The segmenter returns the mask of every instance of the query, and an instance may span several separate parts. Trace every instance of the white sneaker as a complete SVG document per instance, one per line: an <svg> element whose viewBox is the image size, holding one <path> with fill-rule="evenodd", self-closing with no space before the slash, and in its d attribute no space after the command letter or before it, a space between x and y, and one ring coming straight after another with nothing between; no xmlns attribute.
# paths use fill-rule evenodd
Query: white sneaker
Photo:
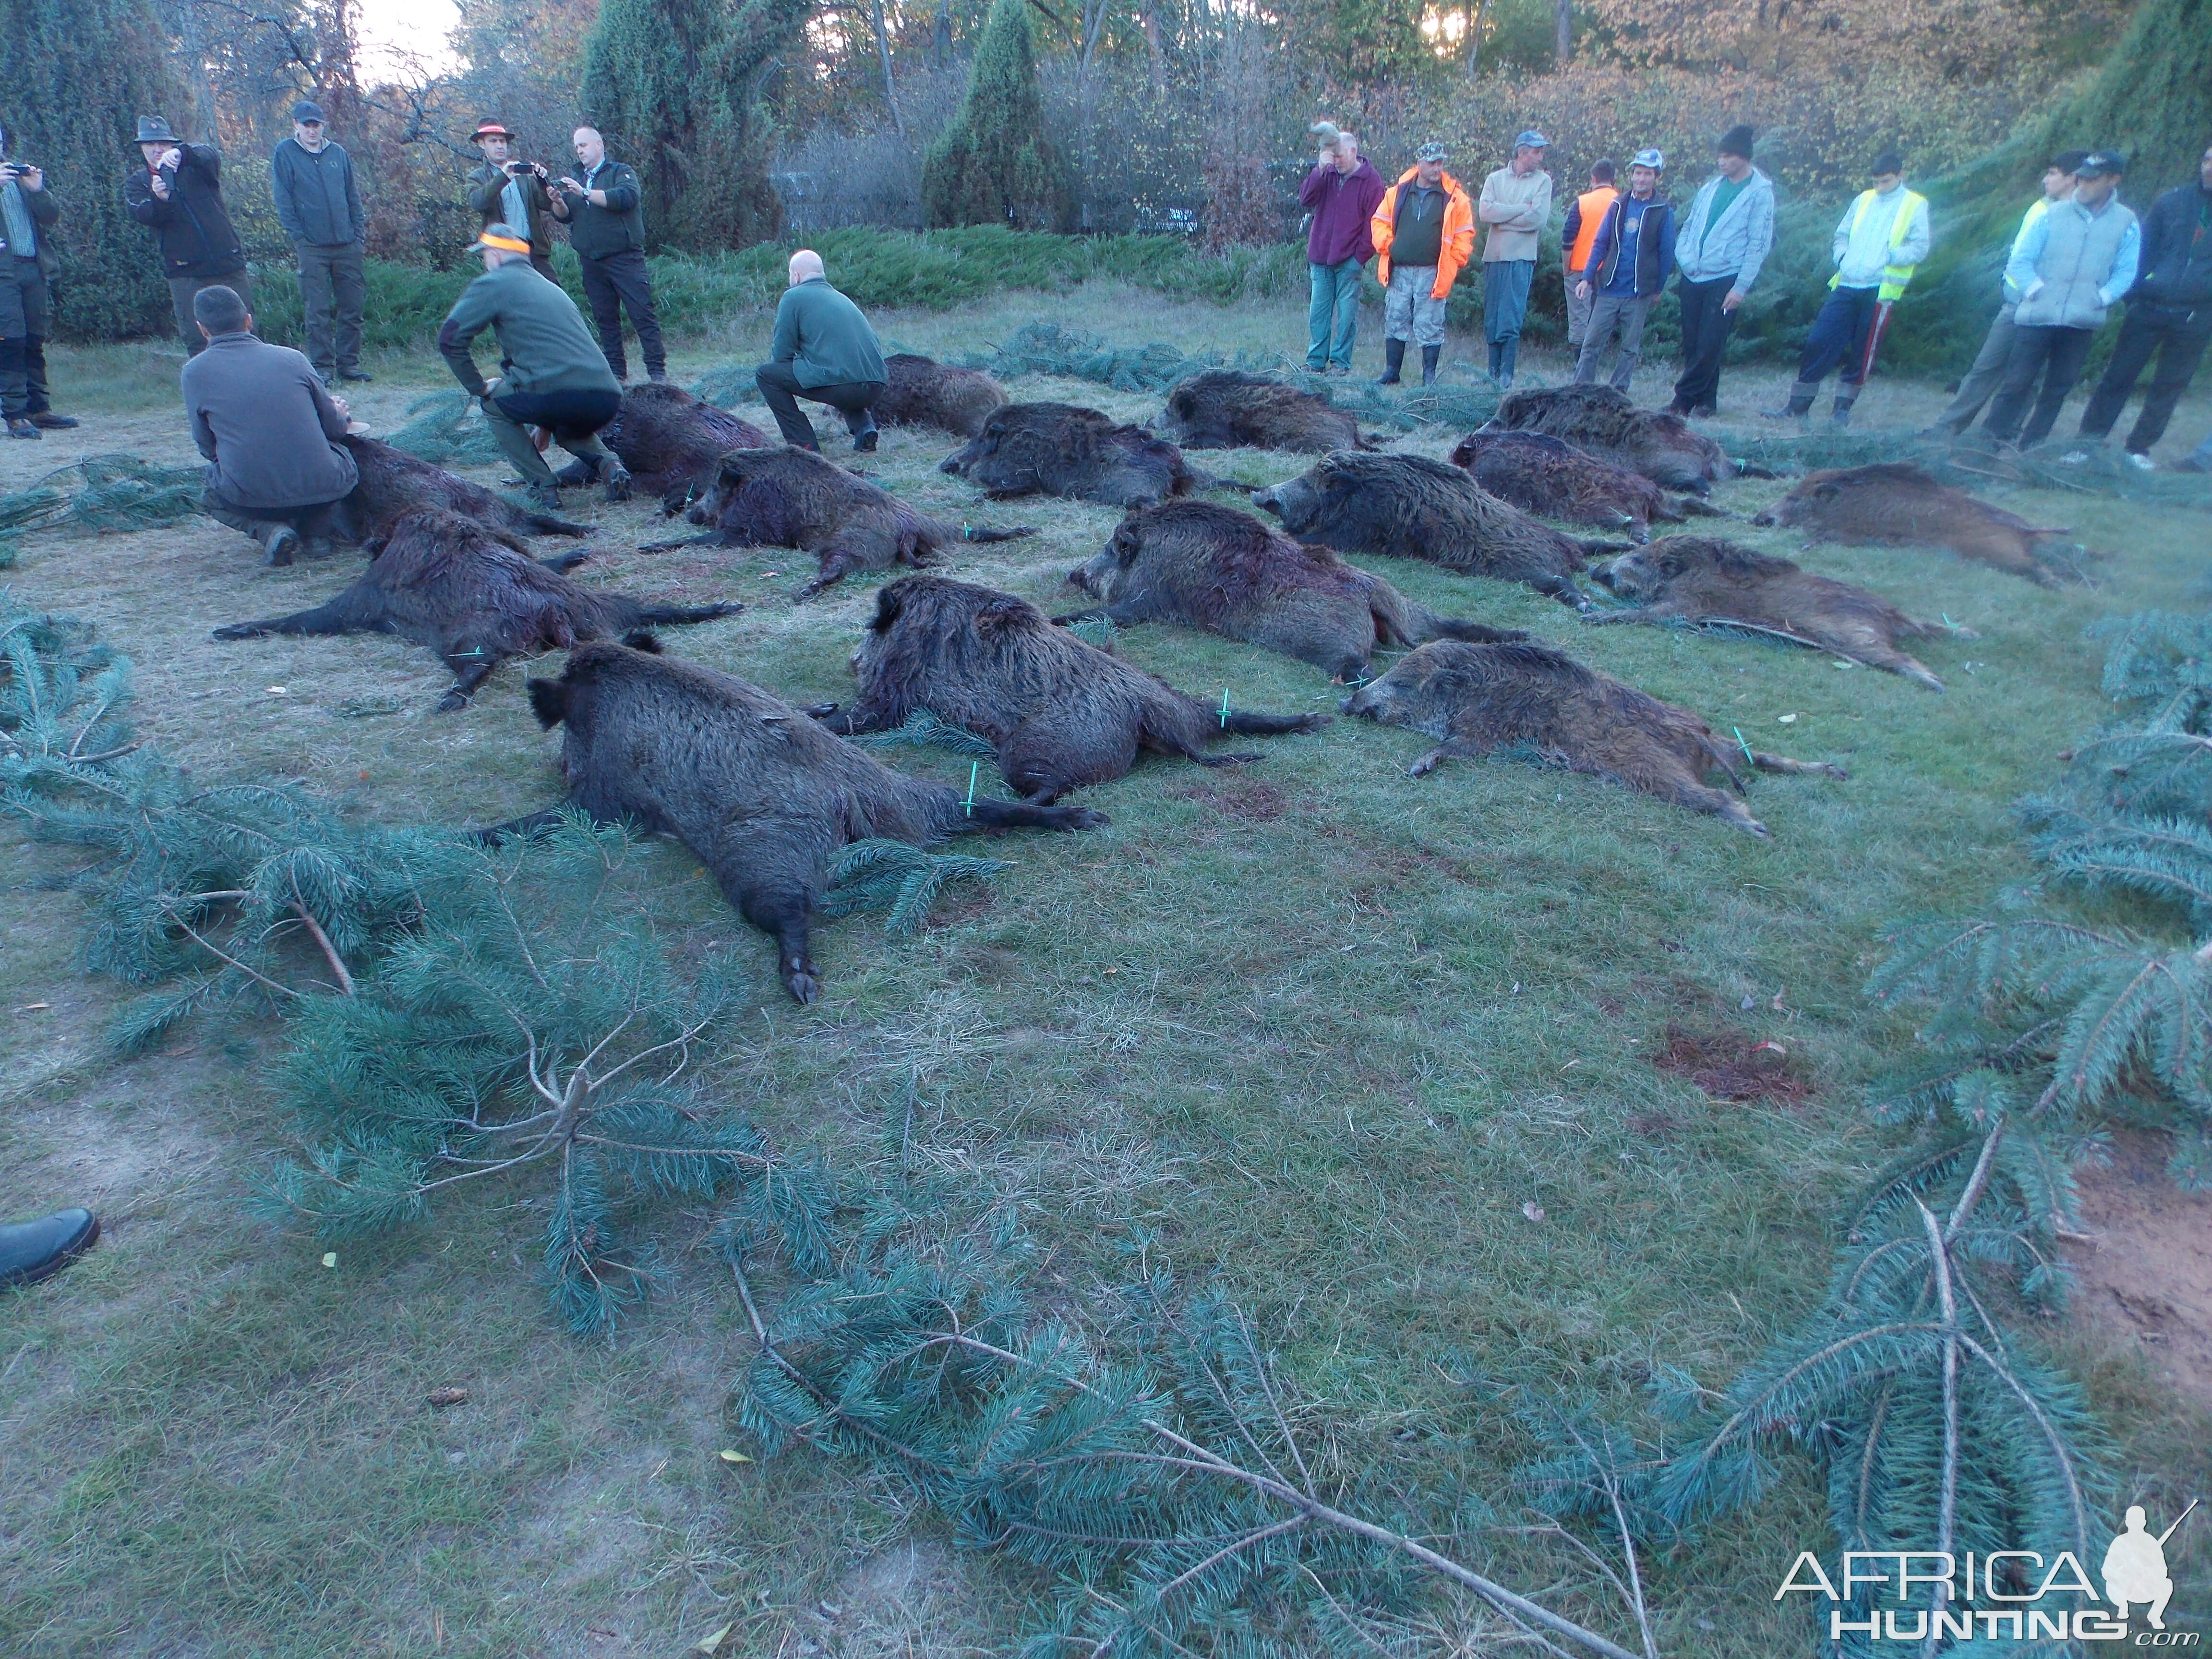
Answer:
<svg viewBox="0 0 2212 1659"><path fill-rule="evenodd" d="M2127 465L2141 472L2148 473L2156 471L2155 464L2148 454L2130 452L2125 457Z"/></svg>
<svg viewBox="0 0 2212 1659"><path fill-rule="evenodd" d="M2088 461L2089 456L2087 451L2076 450L2067 453L2059 458L2060 463L2065 465L2083 465Z"/></svg>

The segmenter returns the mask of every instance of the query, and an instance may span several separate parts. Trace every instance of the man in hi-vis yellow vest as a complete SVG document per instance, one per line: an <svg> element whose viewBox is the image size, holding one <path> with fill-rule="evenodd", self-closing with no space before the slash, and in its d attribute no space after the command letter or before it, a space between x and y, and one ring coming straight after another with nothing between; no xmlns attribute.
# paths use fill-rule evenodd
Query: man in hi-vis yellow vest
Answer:
<svg viewBox="0 0 2212 1659"><path fill-rule="evenodd" d="M1872 165L1872 186L1856 196L1836 228L1832 255L1838 268L1830 283L1831 292L1813 325L1803 349L1796 384L1784 407L1765 411L1771 418L1806 418L1828 372L1841 368L1832 415L1837 426L1845 425L1870 369L1891 307L1902 295L1931 244L1927 198L1904 187L1904 161L1894 150L1881 155Z"/></svg>

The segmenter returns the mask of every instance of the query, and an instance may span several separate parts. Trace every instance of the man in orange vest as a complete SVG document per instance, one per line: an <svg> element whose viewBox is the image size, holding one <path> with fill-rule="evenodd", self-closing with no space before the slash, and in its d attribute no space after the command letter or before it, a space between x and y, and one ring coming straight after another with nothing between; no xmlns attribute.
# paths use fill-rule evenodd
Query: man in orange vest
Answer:
<svg viewBox="0 0 2212 1659"><path fill-rule="evenodd" d="M1586 276L1596 235L1613 203L1620 198L1614 161L1601 158L1589 169L1590 188L1577 197L1568 210L1562 234L1563 273L1567 300L1568 344L1577 349L1583 344L1595 301L1594 295L1577 295Z"/></svg>
<svg viewBox="0 0 2212 1659"><path fill-rule="evenodd" d="M1418 149L1414 163L1384 195L1372 218L1370 234L1378 254L1376 277L1385 286L1386 369L1377 384L1398 385L1408 340L1419 341L1422 352L1422 386L1433 386L1444 338L1446 303L1456 277L1473 253L1474 215L1472 200L1460 183L1444 170L1447 151L1432 142Z"/></svg>

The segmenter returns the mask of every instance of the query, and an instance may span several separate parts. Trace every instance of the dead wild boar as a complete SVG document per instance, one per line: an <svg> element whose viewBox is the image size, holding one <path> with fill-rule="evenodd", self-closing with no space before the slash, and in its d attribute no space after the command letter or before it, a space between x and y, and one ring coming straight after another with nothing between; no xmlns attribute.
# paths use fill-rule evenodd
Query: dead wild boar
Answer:
<svg viewBox="0 0 2212 1659"><path fill-rule="evenodd" d="M1640 409L1619 390L1607 386L1574 385L1559 387L1516 391L1504 398L1489 429L1540 431L1625 466L1669 489L1705 495L1715 481L1736 476L1740 470L1713 441L1694 431L1683 417L1670 411Z"/></svg>
<svg viewBox="0 0 2212 1659"><path fill-rule="evenodd" d="M888 381L871 411L884 424L933 427L968 439L978 434L990 414L1010 402L1004 386L987 373L939 363L926 356L901 353L885 358Z"/></svg>
<svg viewBox="0 0 2212 1659"><path fill-rule="evenodd" d="M599 434L629 473L633 489L661 500L665 512L678 513L709 488L722 455L733 449L768 447L773 441L760 428L735 414L700 399L672 384L647 381L629 387L614 421ZM575 461L556 476L562 484L589 483L592 474L584 463Z"/></svg>
<svg viewBox="0 0 2212 1659"><path fill-rule="evenodd" d="M443 511L471 517L493 531L513 536L543 534L578 537L589 534L591 526L532 511L375 438L353 434L340 440L356 459L359 482L333 509L333 528L343 538L364 548L386 536L398 520L410 514Z"/></svg>
<svg viewBox="0 0 2212 1659"><path fill-rule="evenodd" d="M1041 493L1130 509L1188 494L1205 481L1186 464L1178 448L1139 427L1119 423L1098 410L1057 403L1011 404L991 413L973 441L941 464L940 471L973 481L995 500Z"/></svg>
<svg viewBox="0 0 2212 1659"><path fill-rule="evenodd" d="M723 456L711 488L687 515L693 522L714 526L708 535L643 546L640 551L659 551L693 544L790 547L815 554L818 574L793 597L805 599L853 573L935 562L945 548L959 541L998 542L1035 535L1034 527L994 529L954 526L923 514L884 488L858 477L811 450L781 447L733 451Z"/></svg>
<svg viewBox="0 0 2212 1659"><path fill-rule="evenodd" d="M848 842L878 837L926 846L973 831L1021 827L1078 831L1105 824L1107 818L1091 810L977 799L967 804L958 790L895 772L769 692L726 673L661 657L649 635L633 635L634 644L592 643L573 652L560 678L529 681L532 706L542 726L564 726L562 764L570 803L599 822L625 820L681 840L715 877L726 900L753 926L778 940L781 982L801 1004L817 1000L820 980L809 951L810 924L832 854ZM537 830L555 816L545 812L486 831L488 836Z"/></svg>
<svg viewBox="0 0 2212 1659"><path fill-rule="evenodd" d="M1733 763L1734 750L1701 718L1583 665L1548 645L1531 641L1502 644L1434 643L1420 647L1342 702L1343 712L1410 729L1438 739L1438 746L1413 763L1410 775L1423 776L1449 757L1480 757L1507 747L1527 746L1548 764L1617 781L1634 789L1724 820L1762 838L1770 833L1733 794L1705 786L1705 777L1719 771L1740 793L1743 782ZM1838 768L1756 751L1751 763L1760 770L1844 776Z"/></svg>
<svg viewBox="0 0 2212 1659"><path fill-rule="evenodd" d="M562 573L589 555L580 552L550 563L537 562L514 538L489 532L477 521L447 512L412 514L398 521L360 579L325 604L290 616L219 628L213 637L233 640L283 635L392 634L430 648L442 658L457 678L437 706L450 712L465 707L475 690L507 657L609 638L648 624L701 623L737 613L740 604L681 607L649 605L624 595L585 590Z"/></svg>
<svg viewBox="0 0 2212 1659"><path fill-rule="evenodd" d="M1165 437L1188 449L1219 449L1244 447L1317 453L1347 448L1368 449L1375 447L1362 437L1353 416L1332 406L1326 398L1262 374L1227 369L1206 370L1176 385L1169 393L1163 428Z"/></svg>
<svg viewBox="0 0 2212 1659"><path fill-rule="evenodd" d="M1937 545L2046 586L2057 586L2057 577L2036 557L2039 540L2071 534L2068 530L2037 528L2018 516L1938 482L1921 468L1907 462L1809 472L1782 499L1752 520L1756 525L1800 527L1816 543Z"/></svg>
<svg viewBox="0 0 2212 1659"><path fill-rule="evenodd" d="M1866 588L1804 571L1791 561L1765 555L1718 538L1684 535L1666 538L1599 566L1592 574L1602 587L1635 604L1635 609L1594 615L1590 622L1680 621L1737 625L1772 633L1915 679L1938 692L1944 684L1926 665L1897 648L1896 641L1972 634L1913 620Z"/></svg>
<svg viewBox="0 0 2212 1659"><path fill-rule="evenodd" d="M1054 625L1041 610L1018 596L932 576L910 576L879 590L877 612L851 662L860 689L849 709L817 711L834 732L848 735L896 729L922 709L999 745L998 765L1006 783L1036 804L1048 805L1071 788L1120 779L1132 769L1140 751L1173 755L1211 767L1257 760L1258 755L1208 756L1204 745L1231 735L1278 735L1317 730L1328 717L1310 714L1280 715L1215 709Z"/></svg>
<svg viewBox="0 0 2212 1659"><path fill-rule="evenodd" d="M1255 504L1278 515L1289 532L1304 543L1330 546L1343 553L1419 559L1462 574L1521 583L1580 611L1589 605L1572 580L1589 551L1617 551L1622 543L1585 542L1550 528L1483 489L1464 471L1424 456L1337 452L1325 458L1299 477L1253 494Z"/></svg>
<svg viewBox="0 0 2212 1659"><path fill-rule="evenodd" d="M1539 432L1484 430L1464 437L1450 454L1451 464L1464 469L1486 492L1537 516L1624 531L1635 543L1648 541L1651 522L1681 523L1687 513L1708 517L1717 511L1692 496L1677 501L1640 473L1575 447L1559 438Z"/></svg>
<svg viewBox="0 0 2212 1659"><path fill-rule="evenodd" d="M1099 556L1069 574L1068 582L1105 603L1091 610L1054 618L1061 624L1102 617L1123 625L1155 620L1201 629L1308 661L1341 681L1364 679L1375 649L1443 638L1477 641L1520 640L1523 634L1438 616L1409 599L1384 580L1346 563L1327 548L1302 544L1246 513L1207 502L1170 502L1129 514Z"/></svg>

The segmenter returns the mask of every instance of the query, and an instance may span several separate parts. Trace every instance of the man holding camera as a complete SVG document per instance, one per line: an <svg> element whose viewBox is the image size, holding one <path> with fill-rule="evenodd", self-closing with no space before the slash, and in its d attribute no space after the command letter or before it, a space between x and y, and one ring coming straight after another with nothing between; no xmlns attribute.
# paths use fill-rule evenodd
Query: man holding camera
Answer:
<svg viewBox="0 0 2212 1659"><path fill-rule="evenodd" d="M544 166L514 158L514 135L496 119L487 118L478 123L472 137L486 161L468 174L468 202L485 228L498 223L521 233L529 244L529 264L549 281L556 280L550 259L549 174Z"/></svg>
<svg viewBox="0 0 2212 1659"><path fill-rule="evenodd" d="M40 167L6 158L6 134L0 131L0 404L9 438L38 440L43 430L76 428L77 420L51 413L43 347L51 314L47 282L57 263L50 236L58 212Z"/></svg>
<svg viewBox="0 0 2212 1659"><path fill-rule="evenodd" d="M179 333L189 355L197 356L207 343L193 313L193 301L201 290L219 285L231 289L251 307L252 297L245 249L231 222L221 191L221 154L213 145L185 143L176 138L164 117L139 117L136 143L145 167L125 179L125 204L133 218L155 231Z"/></svg>
<svg viewBox="0 0 2212 1659"><path fill-rule="evenodd" d="M371 380L360 368L362 313L366 297L364 253L365 216L351 161L345 149L328 137L323 112L313 100L301 100L293 106L294 136L278 143L271 160L271 191L277 217L295 248L295 268L301 293L307 356L326 381Z"/></svg>
<svg viewBox="0 0 2212 1659"><path fill-rule="evenodd" d="M607 157L604 136L587 125L576 129L572 137L582 178L563 177L552 190L551 216L569 227L571 245L579 257L583 284L608 364L619 380L629 378L622 334L622 308L626 306L637 335L648 378L654 382L666 380L665 352L652 297L645 256L640 180L632 167Z"/></svg>

